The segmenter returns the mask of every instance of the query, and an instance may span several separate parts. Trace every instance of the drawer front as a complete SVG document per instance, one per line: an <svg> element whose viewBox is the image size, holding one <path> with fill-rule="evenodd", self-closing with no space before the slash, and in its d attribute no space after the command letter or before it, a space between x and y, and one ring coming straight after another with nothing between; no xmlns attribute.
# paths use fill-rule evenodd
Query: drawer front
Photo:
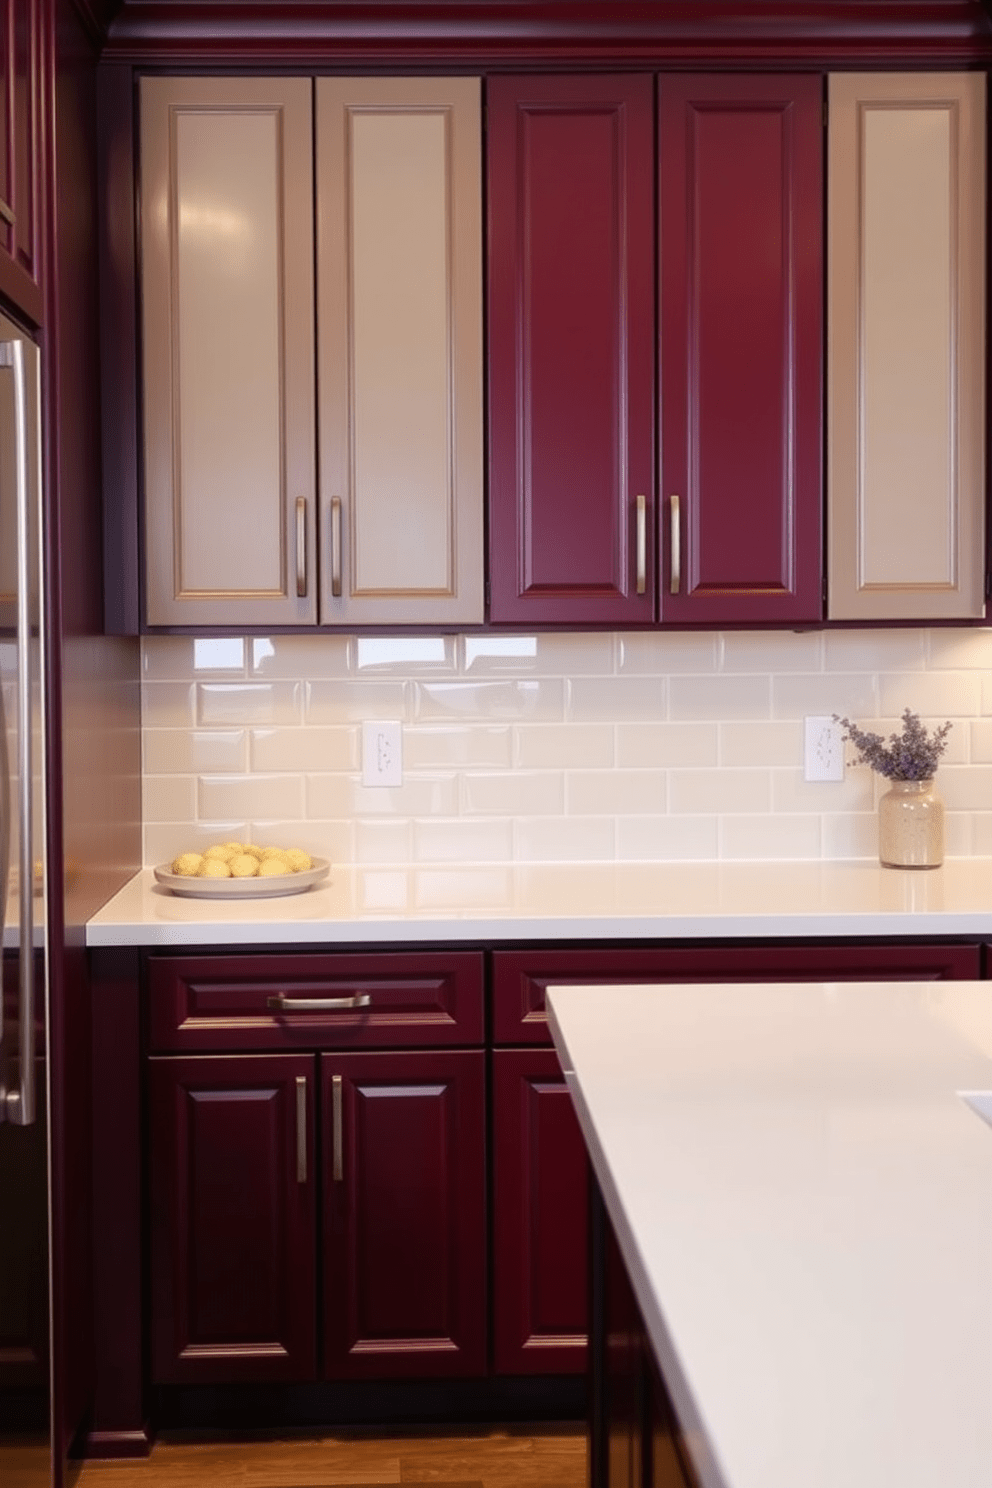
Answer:
<svg viewBox="0 0 992 1488"><path fill-rule="evenodd" d="M304 1048L429 1047L482 1045L484 1035L483 958L479 952L431 953L169 957L148 957L149 1040L153 1052Z"/></svg>
<svg viewBox="0 0 992 1488"><path fill-rule="evenodd" d="M980 976L978 947L952 944L903 944L724 945L689 947L499 951L493 957L493 1042L498 1045L551 1044L544 1001L549 984L648 982L842 981L921 980L972 978Z"/></svg>

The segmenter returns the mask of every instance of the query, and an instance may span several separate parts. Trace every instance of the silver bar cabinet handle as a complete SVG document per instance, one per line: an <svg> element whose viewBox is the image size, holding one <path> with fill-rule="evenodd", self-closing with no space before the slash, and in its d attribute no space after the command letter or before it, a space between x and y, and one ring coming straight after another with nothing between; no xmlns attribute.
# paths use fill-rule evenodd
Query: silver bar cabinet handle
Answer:
<svg viewBox="0 0 992 1488"><path fill-rule="evenodd" d="M17 340L1 344L0 365L13 368L16 441L17 563L18 587L17 606L18 658L17 668L18 720L17 756L19 805L19 1009L18 1047L19 1089L4 1091L5 1116L12 1125L26 1126L35 1123L35 1070L33 896L33 842L31 714L32 707L30 653L31 646L29 511L27 451L28 438L26 379L23 344Z"/></svg>
<svg viewBox="0 0 992 1488"><path fill-rule="evenodd" d="M341 1075L333 1075L332 1080L332 1173L333 1181L343 1181L343 1081Z"/></svg>
<svg viewBox="0 0 992 1488"><path fill-rule="evenodd" d="M302 1184L307 1182L307 1076L296 1076L296 1135L297 1181Z"/></svg>
<svg viewBox="0 0 992 1488"><path fill-rule="evenodd" d="M681 577L681 538L680 515L680 500L678 495L673 494L670 499L671 535L670 578L670 591L672 595L678 595L680 591Z"/></svg>
<svg viewBox="0 0 992 1488"><path fill-rule="evenodd" d="M0 216L6 223L12 227L16 226L16 215L14 211L6 201L0 198Z"/></svg>
<svg viewBox="0 0 992 1488"><path fill-rule="evenodd" d="M642 494L638 494L636 498L636 593L641 596L646 590L646 497Z"/></svg>
<svg viewBox="0 0 992 1488"><path fill-rule="evenodd" d="M333 598L340 598L342 593L342 504L340 496L331 498L331 594Z"/></svg>
<svg viewBox="0 0 992 1488"><path fill-rule="evenodd" d="M267 1008L276 1011L300 1011L315 1012L354 1009L370 1006L371 996L367 993L358 993L349 996L320 998L294 998L279 994L267 998Z"/></svg>
<svg viewBox="0 0 992 1488"><path fill-rule="evenodd" d="M306 499L301 496L296 499L296 589L298 598L305 598L307 591L307 543L306 520Z"/></svg>

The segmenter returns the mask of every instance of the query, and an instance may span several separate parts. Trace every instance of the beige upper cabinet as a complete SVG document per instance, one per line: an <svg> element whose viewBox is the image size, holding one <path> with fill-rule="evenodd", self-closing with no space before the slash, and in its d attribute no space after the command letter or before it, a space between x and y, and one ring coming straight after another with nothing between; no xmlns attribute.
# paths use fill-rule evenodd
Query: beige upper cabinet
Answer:
<svg viewBox="0 0 992 1488"><path fill-rule="evenodd" d="M483 620L483 405L480 81L476 78L320 78L316 83L318 356L321 542L320 586L322 623L475 623Z"/></svg>
<svg viewBox="0 0 992 1488"><path fill-rule="evenodd" d="M317 620L313 244L312 85L309 79L144 78L141 84L141 233L144 399L146 615L150 625L310 624Z"/></svg>
<svg viewBox="0 0 992 1488"><path fill-rule="evenodd" d="M833 619L957 619L983 616L985 555L985 79L982 73L834 75L830 79L828 207L828 448L829 616Z"/></svg>
<svg viewBox="0 0 992 1488"><path fill-rule="evenodd" d="M153 78L141 84L141 237L144 369L146 614L148 625L344 625L474 623L483 620L482 290L480 81L465 79L318 79L316 134L313 129L314 80L298 78Z"/></svg>

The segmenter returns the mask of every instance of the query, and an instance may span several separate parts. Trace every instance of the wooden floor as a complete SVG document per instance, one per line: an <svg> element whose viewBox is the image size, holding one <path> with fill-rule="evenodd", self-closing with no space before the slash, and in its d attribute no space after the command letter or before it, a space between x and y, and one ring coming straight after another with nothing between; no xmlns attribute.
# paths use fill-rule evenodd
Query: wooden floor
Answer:
<svg viewBox="0 0 992 1488"><path fill-rule="evenodd" d="M408 1428L395 1431L339 1430L329 1433L287 1433L278 1437L187 1432L162 1434L148 1459L125 1462L86 1462L81 1466L72 1488L312 1488L362 1484L437 1483L459 1488L586 1488L586 1435L572 1424L519 1426L456 1427L445 1433L435 1427L422 1434Z"/></svg>

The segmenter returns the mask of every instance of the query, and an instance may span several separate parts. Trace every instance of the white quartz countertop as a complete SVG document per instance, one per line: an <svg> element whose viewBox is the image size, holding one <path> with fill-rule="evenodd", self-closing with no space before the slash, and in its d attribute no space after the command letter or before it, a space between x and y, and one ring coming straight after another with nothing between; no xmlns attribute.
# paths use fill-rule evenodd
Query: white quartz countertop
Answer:
<svg viewBox="0 0 992 1488"><path fill-rule="evenodd" d="M705 1488L987 1488L992 1479L992 1131L961 1098L960 1091L992 1091L992 983L899 983L571 987L549 992L551 1025L595 1168L658 1359Z"/></svg>
<svg viewBox="0 0 992 1488"><path fill-rule="evenodd" d="M296 896L236 902L179 898L158 885L149 867L136 874L88 923L87 940L90 946L157 946L504 940L822 936L947 935L992 936L992 859L952 859L936 870L891 870L867 862L482 865L355 867L332 866L329 881Z"/></svg>

